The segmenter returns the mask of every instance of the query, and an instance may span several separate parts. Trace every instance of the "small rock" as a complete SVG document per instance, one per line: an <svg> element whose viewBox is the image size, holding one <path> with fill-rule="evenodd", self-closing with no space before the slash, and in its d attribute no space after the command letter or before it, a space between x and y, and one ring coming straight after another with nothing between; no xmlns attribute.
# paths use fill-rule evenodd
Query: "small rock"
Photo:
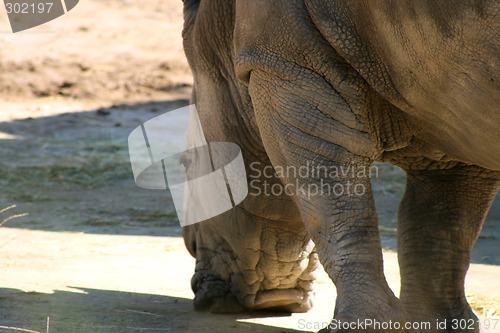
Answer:
<svg viewBox="0 0 500 333"><path fill-rule="evenodd" d="M60 85L59 83L59 88L63 89L66 88L70 88L75 85L73 84L75 83L68 81L63 81Z"/></svg>
<svg viewBox="0 0 500 333"><path fill-rule="evenodd" d="M89 70L91 68L83 64L79 63L78 62L77 67L83 72L85 72Z"/></svg>
<svg viewBox="0 0 500 333"><path fill-rule="evenodd" d="M112 113L108 110L103 108L99 108L98 110L97 108L96 114L100 116L107 116L111 114Z"/></svg>

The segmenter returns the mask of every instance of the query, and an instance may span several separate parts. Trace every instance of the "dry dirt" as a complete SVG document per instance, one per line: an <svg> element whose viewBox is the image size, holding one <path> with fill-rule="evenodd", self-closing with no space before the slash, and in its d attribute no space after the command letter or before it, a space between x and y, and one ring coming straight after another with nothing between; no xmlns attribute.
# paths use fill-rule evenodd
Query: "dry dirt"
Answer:
<svg viewBox="0 0 500 333"><path fill-rule="evenodd" d="M178 0L150 1L115 0L85 0L65 16L23 33L11 34L3 6L0 15L0 207L18 206L0 214L0 221L14 214L26 213L30 215L9 221L0 230L0 332L30 331L59 333L174 332L307 332L304 323L324 322L332 318L335 289L324 273L319 277L317 306L308 314L283 315L268 313L256 313L237 315L213 315L193 312L191 302L190 279L195 263L183 246L179 224L168 192L142 190L134 185L128 159L127 138L132 129L149 119L188 103L191 87L191 77L182 50L182 2ZM490 316L500 312L500 204L497 198L477 245L467 283L468 295L476 310ZM397 168L381 164L380 176L374 183L385 252L387 276L393 289L397 291L399 282L395 245L395 226L397 205L404 190L404 174Z"/></svg>

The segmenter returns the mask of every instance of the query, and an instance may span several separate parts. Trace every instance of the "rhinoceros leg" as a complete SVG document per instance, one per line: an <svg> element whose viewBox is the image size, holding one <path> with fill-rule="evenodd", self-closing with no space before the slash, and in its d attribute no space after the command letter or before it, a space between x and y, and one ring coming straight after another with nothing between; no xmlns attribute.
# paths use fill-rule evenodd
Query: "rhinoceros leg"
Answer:
<svg viewBox="0 0 500 333"><path fill-rule="evenodd" d="M358 319L365 324L365 318L382 322L398 322L404 320L398 300L388 286L383 271L383 261L376 214L369 177L366 173L372 161L363 153L370 149L370 136L362 125L354 122L344 125L353 117L349 108L338 94L316 74L304 69L301 74L306 78L295 85L294 81L272 77L257 71L252 72L250 87L258 125L264 145L272 163L276 169L288 167L282 178L283 184L293 191L292 195L299 208L302 220L316 245L320 260L336 286L338 291L334 320L328 331L335 332L335 324L342 322L353 323L352 328L338 332L365 332L366 327L357 325ZM307 174L299 172L307 169ZM331 114L336 113L336 120Z"/></svg>
<svg viewBox="0 0 500 333"><path fill-rule="evenodd" d="M398 252L402 278L401 293L401 301L411 320L415 322L427 321L434 324L430 332L437 332L436 320L447 322L446 332L478 332L477 320L465 298L464 285L465 276L468 269L473 245L478 237L487 212L499 186L500 173L469 166L458 166L448 170L428 171L408 171L407 189L399 210L398 243ZM467 328L460 330L460 325Z"/></svg>
<svg viewBox="0 0 500 333"><path fill-rule="evenodd" d="M330 195L307 198L301 197L300 202L304 221L317 247L321 262L338 289L334 317L331 326L320 332L400 332L395 324L390 326L394 329L382 329L383 326L370 326L370 323L382 325L398 322L402 328L404 319L399 302L386 282L383 270L383 262L377 221L370 184L363 179L346 177L342 179L332 179L330 185L339 188L339 184L346 188L352 183L359 187L364 185L367 190L365 194L339 197ZM349 168L345 164L338 167ZM350 326L343 326L347 322Z"/></svg>

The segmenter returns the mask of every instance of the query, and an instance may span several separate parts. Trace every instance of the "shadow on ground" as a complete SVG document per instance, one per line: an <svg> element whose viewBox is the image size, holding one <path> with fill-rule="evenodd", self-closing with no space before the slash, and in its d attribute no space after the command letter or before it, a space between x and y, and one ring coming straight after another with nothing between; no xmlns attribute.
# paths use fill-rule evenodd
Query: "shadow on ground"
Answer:
<svg viewBox="0 0 500 333"><path fill-rule="evenodd" d="M128 136L132 130L144 122L161 114L188 105L188 99L114 106L86 111L68 113L47 117L22 119L0 123L0 188L0 209L14 204L19 206L8 214L29 213L28 217L9 222L6 227L53 231L74 231L101 234L117 234L169 236L180 235L180 227L169 192L145 190L135 186L130 165L128 151ZM2 214L0 221L8 215ZM166 140L171 133L166 133Z"/></svg>
<svg viewBox="0 0 500 333"><path fill-rule="evenodd" d="M50 333L120 333L173 332L186 333L201 332L210 333L227 332L232 329L236 332L266 332L270 333L299 332L298 330L288 329L237 321L244 319L260 317L276 317L280 314L255 313L240 315L218 315L196 312L192 310L192 300L174 297L73 287L75 291L56 291L52 294L47 294L28 292L12 289L0 289L0 326L27 329L45 333L47 329L47 317L49 317ZM0 328L0 332L14 332L5 328Z"/></svg>
<svg viewBox="0 0 500 333"><path fill-rule="evenodd" d="M169 191L146 190L139 188L134 183L129 160L127 139L131 131L144 122L165 112L185 106L189 103L187 99L120 105L37 118L29 118L0 123L0 203L0 208L15 204L19 206L9 214L29 213L28 217L11 221L6 225L11 227L50 231L70 231L99 234L170 236L181 236L181 230ZM397 209L405 188L405 176L401 169L387 164L379 164L379 174L373 183L384 248L396 250ZM488 217L473 255L473 262L500 265L500 200L498 196ZM0 222L8 216L0 213ZM173 133L166 133L166 140Z"/></svg>

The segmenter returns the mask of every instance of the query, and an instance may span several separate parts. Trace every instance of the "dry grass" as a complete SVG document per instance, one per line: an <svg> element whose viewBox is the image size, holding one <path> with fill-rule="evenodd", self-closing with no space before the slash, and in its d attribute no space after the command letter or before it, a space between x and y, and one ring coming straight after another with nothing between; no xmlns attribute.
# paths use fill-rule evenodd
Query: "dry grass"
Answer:
<svg viewBox="0 0 500 333"><path fill-rule="evenodd" d="M14 219L24 217L30 215L27 213L16 213L18 214L11 215L7 217L0 221L0 227L4 226L6 223ZM0 215L12 209L16 208L16 205L12 205L10 206L9 206L0 210Z"/></svg>
<svg viewBox="0 0 500 333"><path fill-rule="evenodd" d="M20 328L9 326L0 326L0 329L5 329L13 331L23 332L34 333L42 333L42 332L26 329Z"/></svg>
<svg viewBox="0 0 500 333"><path fill-rule="evenodd" d="M9 159L19 161L14 165L7 163L0 163L1 172L0 177L0 184L16 184L18 188L23 185L38 186L56 185L61 186L79 186L87 188L93 188L112 183L116 181L133 178L128 155L128 149L125 141L115 142L104 140L89 140L82 142L75 141L71 142L59 139L51 141L47 140L43 144L51 150L51 154L30 156L30 161L20 161L19 156L14 155Z"/></svg>
<svg viewBox="0 0 500 333"><path fill-rule="evenodd" d="M500 302L484 297L472 294L467 297L470 304L474 311L483 316L487 318L498 317L500 316Z"/></svg>
<svg viewBox="0 0 500 333"><path fill-rule="evenodd" d="M13 331L23 332L32 333L41 333L43 332L33 330L16 327L10 326L0 326L0 329L5 329ZM46 333L49 333L50 327L50 317L47 317L47 320Z"/></svg>

